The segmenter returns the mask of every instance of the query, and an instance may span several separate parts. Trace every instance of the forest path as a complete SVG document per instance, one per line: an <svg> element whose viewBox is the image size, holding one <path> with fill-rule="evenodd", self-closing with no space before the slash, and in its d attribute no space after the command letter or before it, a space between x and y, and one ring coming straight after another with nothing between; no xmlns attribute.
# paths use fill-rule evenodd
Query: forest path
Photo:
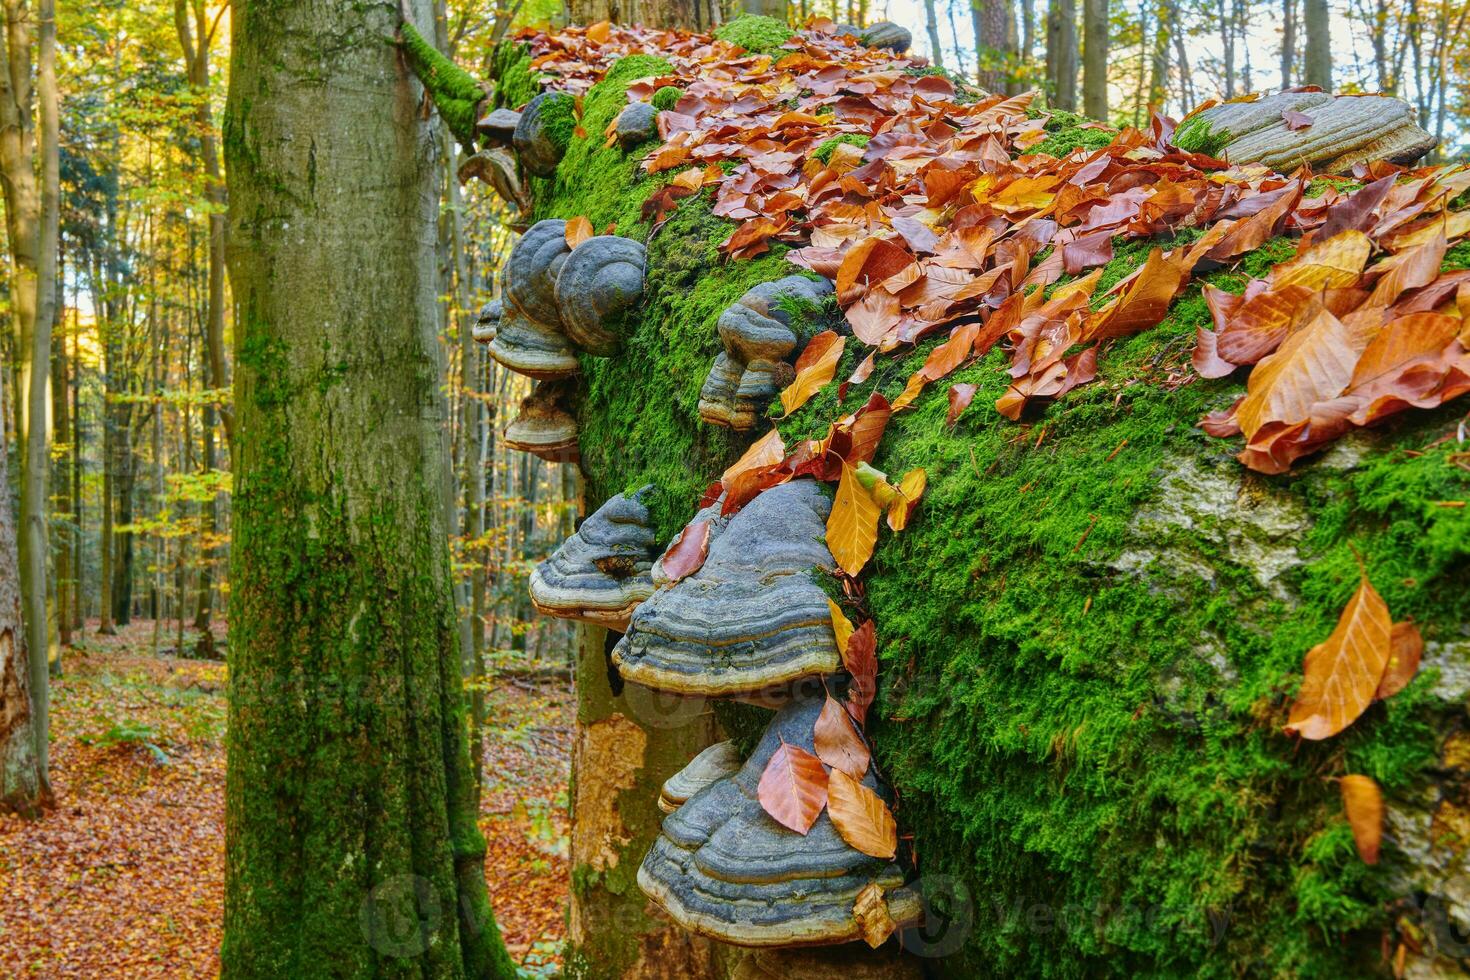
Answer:
<svg viewBox="0 0 1470 980"><path fill-rule="evenodd" d="M52 779L58 806L38 823L0 815L0 977L77 978L216 977L223 901L226 669L222 663L152 655L153 623L137 621L114 637L97 636L93 621L79 647L65 653L66 676L52 685ZM566 681L537 684L517 679L495 679L487 687L488 715L495 723L487 735L480 825L487 838L490 895L512 956L534 974L559 968L568 875L566 799L574 702ZM173 644L167 625L159 642Z"/></svg>

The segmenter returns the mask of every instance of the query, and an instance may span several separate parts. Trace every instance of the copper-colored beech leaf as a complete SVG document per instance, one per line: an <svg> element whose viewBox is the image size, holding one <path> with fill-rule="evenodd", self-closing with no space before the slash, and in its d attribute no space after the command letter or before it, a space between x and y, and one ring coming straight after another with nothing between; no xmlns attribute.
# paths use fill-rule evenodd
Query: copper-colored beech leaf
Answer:
<svg viewBox="0 0 1470 980"><path fill-rule="evenodd" d="M1275 267L1270 277L1274 288L1290 285L1300 285L1312 290L1350 285L1358 279L1371 252L1372 244L1367 235L1360 231L1348 230L1328 239L1314 243L1291 260Z"/></svg>
<svg viewBox="0 0 1470 980"><path fill-rule="evenodd" d="M784 742L770 758L758 784L758 798L764 810L780 824L802 835L807 834L827 802L828 776L820 761L815 755Z"/></svg>
<svg viewBox="0 0 1470 980"><path fill-rule="evenodd" d="M701 520L685 526L678 538L662 557L661 568L671 583L677 583L699 569L703 564L708 554L710 531L710 520Z"/></svg>
<svg viewBox="0 0 1470 980"><path fill-rule="evenodd" d="M1351 827L1357 851L1364 863L1375 866L1379 859L1383 825L1384 807L1381 792L1376 782L1369 776L1352 774L1341 777L1341 790L1345 811Z"/></svg>
<svg viewBox="0 0 1470 980"><path fill-rule="evenodd" d="M852 911L855 920L858 924L865 942L873 949L879 948L898 927L889 912L883 890L878 884L870 882L860 890L854 902Z"/></svg>
<svg viewBox="0 0 1470 980"><path fill-rule="evenodd" d="M858 733L850 716L840 704L829 696L820 713L814 727L814 748L818 758L833 769L859 779L866 773L870 760L870 752L864 740Z"/></svg>
<svg viewBox="0 0 1470 980"><path fill-rule="evenodd" d="M1358 588L1345 607L1337 625L1327 640L1313 648L1305 657L1303 683L1290 711L1286 731L1310 740L1325 739L1343 730L1359 716L1373 700L1391 654L1391 622L1385 602L1363 574Z"/></svg>
<svg viewBox="0 0 1470 980"><path fill-rule="evenodd" d="M567 221L565 225L565 239L569 249L574 249L587 240L594 236L594 230L589 218L579 215Z"/></svg>
<svg viewBox="0 0 1470 980"><path fill-rule="evenodd" d="M1424 643L1417 625L1411 621L1392 623L1390 639L1390 657L1375 694L1376 699L1385 699L1402 690L1415 676L1421 661Z"/></svg>
<svg viewBox="0 0 1470 980"><path fill-rule="evenodd" d="M868 620L851 635L843 659L844 666L852 678L845 707L859 724L865 724L866 714L876 694L877 659L876 654L876 635L873 620Z"/></svg>
<svg viewBox="0 0 1470 980"><path fill-rule="evenodd" d="M872 857L890 859L896 855L897 839L896 821L881 797L839 768L834 768L830 775L828 787L828 809L833 825L845 842L857 850Z"/></svg>
<svg viewBox="0 0 1470 980"><path fill-rule="evenodd" d="M827 524L826 543L839 566L848 576L857 577L871 556L877 539L877 526L881 508L870 492L862 486L853 467L845 463Z"/></svg>
<svg viewBox="0 0 1470 980"><path fill-rule="evenodd" d="M828 601L836 646L840 656L846 657L849 640L855 631L852 624L835 602L829 598Z"/></svg>
<svg viewBox="0 0 1470 980"><path fill-rule="evenodd" d="M932 350L918 373L928 382L940 380L949 374L969 357L973 343L981 328L979 322L960 326L954 330L946 341Z"/></svg>
<svg viewBox="0 0 1470 980"><path fill-rule="evenodd" d="M887 522L891 530L898 532L904 530L912 513L927 485L927 476L924 468L916 468L905 474L898 485L896 494L888 507Z"/></svg>
<svg viewBox="0 0 1470 980"><path fill-rule="evenodd" d="M738 476L745 472L773 465L782 461L786 452L784 443L778 431L773 428L766 436L752 444L741 457L721 474L721 481L727 489Z"/></svg>
<svg viewBox="0 0 1470 980"><path fill-rule="evenodd" d="M960 383L951 386L948 393L949 408L946 417L946 424L950 426L954 425L958 418L970 404L978 388L976 384Z"/></svg>
<svg viewBox="0 0 1470 980"><path fill-rule="evenodd" d="M1267 422L1295 423L1309 419L1313 405L1337 396L1345 389L1352 376L1360 352L1352 350L1349 330L1330 311L1322 310L1310 324L1293 334L1272 354L1257 365L1247 381L1247 393L1236 414L1241 428L1249 440Z"/></svg>
<svg viewBox="0 0 1470 980"><path fill-rule="evenodd" d="M1119 296L1091 318L1084 330L1083 340L1096 340L1126 336L1154 327L1163 319L1185 276L1185 271L1177 256L1166 257L1156 247L1150 253L1144 264Z"/></svg>
<svg viewBox="0 0 1470 980"><path fill-rule="evenodd" d="M1312 117L1302 112L1291 110L1284 110L1281 114L1283 120L1290 131L1302 130L1311 127L1314 122Z"/></svg>
<svg viewBox="0 0 1470 980"><path fill-rule="evenodd" d="M874 392L866 403L855 413L849 429L850 444L844 460L854 465L872 460L892 413L888 400L880 393Z"/></svg>
<svg viewBox="0 0 1470 980"><path fill-rule="evenodd" d="M795 364L796 375L792 383L780 393L780 400L786 415L790 415L804 404L834 377L845 346L846 338L828 330L814 336Z"/></svg>

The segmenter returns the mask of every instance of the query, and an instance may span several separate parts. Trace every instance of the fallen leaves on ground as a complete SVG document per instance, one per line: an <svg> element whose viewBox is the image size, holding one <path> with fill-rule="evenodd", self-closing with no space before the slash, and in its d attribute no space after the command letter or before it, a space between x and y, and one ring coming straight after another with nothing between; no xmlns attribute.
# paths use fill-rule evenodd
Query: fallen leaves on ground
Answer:
<svg viewBox="0 0 1470 980"><path fill-rule="evenodd" d="M1369 776L1351 774L1341 777L1341 788L1345 811L1351 826L1357 851L1366 864L1373 865L1378 863L1381 843L1384 807L1380 790L1376 782Z"/></svg>
<svg viewBox="0 0 1470 980"><path fill-rule="evenodd" d="M853 848L872 857L890 859L896 855L897 841L896 822L884 801L873 791L841 769L834 767L831 772L828 787L828 808L831 819L840 836Z"/></svg>
<svg viewBox="0 0 1470 980"><path fill-rule="evenodd" d="M807 834L827 802L828 775L821 762L815 755L783 741L768 761L757 787L759 801L764 810L780 824L802 835Z"/></svg>

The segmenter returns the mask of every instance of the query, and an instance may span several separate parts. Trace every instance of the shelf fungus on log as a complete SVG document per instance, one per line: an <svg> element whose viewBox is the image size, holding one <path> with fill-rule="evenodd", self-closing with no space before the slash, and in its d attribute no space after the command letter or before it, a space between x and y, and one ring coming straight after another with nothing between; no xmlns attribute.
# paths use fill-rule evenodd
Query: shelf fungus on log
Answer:
<svg viewBox="0 0 1470 980"><path fill-rule="evenodd" d="M573 347L563 332L555 297L556 283L570 252L565 239L565 222L549 218L531 226L512 249L502 273L502 294L506 301L496 336L488 349L495 359L511 370L536 379L563 378L581 370Z"/></svg>
<svg viewBox="0 0 1470 980"><path fill-rule="evenodd" d="M487 344L493 341L497 335L504 308L503 301L499 299L495 299L484 304L479 313L473 329L473 337L476 341Z"/></svg>
<svg viewBox="0 0 1470 980"><path fill-rule="evenodd" d="M901 54L907 51L912 43L911 33L906 29L894 23L886 21L880 21L872 24L861 33L860 38L863 45L872 49L886 49Z"/></svg>
<svg viewBox="0 0 1470 980"><path fill-rule="evenodd" d="M818 303L833 290L830 282L794 275L753 287L721 314L716 326L725 350L717 356L702 387L698 409L703 421L744 431L750 429L775 396L795 378L793 363L807 337L796 330L781 300Z"/></svg>
<svg viewBox="0 0 1470 980"><path fill-rule="evenodd" d="M651 485L631 495L617 494L584 521L576 532L566 539L551 557L539 564L530 574L529 591L534 607L543 614L578 620L623 632L634 609L655 591L650 572L658 550L644 498L652 489Z"/></svg>
<svg viewBox="0 0 1470 980"><path fill-rule="evenodd" d="M1307 162L1318 172L1343 173L1357 164L1381 160L1404 164L1413 163L1436 146L1435 138L1416 124L1412 107L1401 99L1372 95L1334 95L1318 91L1286 91L1248 102L1225 103L1200 111L1184 120L1174 134L1174 144L1183 149L1209 154L1236 164L1258 163L1285 173Z"/></svg>
<svg viewBox="0 0 1470 980"><path fill-rule="evenodd" d="M572 462L578 459L578 432L576 422L568 407L571 395L570 382L563 380L538 381L530 394L522 401L519 414L506 428L503 441L510 448L531 453L551 462Z"/></svg>
<svg viewBox="0 0 1470 980"><path fill-rule="evenodd" d="M661 788L659 806L665 813L672 813L698 792L718 780L732 776L741 769L742 761L733 741L723 741L714 744L701 751L691 762L664 782Z"/></svg>
<svg viewBox="0 0 1470 980"><path fill-rule="evenodd" d="M457 178L462 185L472 178L477 178L490 185L500 198L524 214L531 209L532 201L528 190L521 180L514 155L505 146L487 146L464 160L457 169Z"/></svg>
<svg viewBox="0 0 1470 980"><path fill-rule="evenodd" d="M652 104L643 102L632 102L627 105L618 117L615 133L620 144L626 151L658 135L657 122L658 111Z"/></svg>
<svg viewBox="0 0 1470 980"><path fill-rule="evenodd" d="M521 111L512 139L515 150L526 170L536 176L549 178L555 175L557 166L565 152L566 142L557 129L571 117L572 96L562 92L545 92L534 97Z"/></svg>
<svg viewBox="0 0 1470 980"><path fill-rule="evenodd" d="M838 671L839 661L828 599L814 577L834 570L835 563L823 540L831 502L811 480L798 480L766 490L738 512L710 543L707 558L694 573L649 598L633 613L627 633L613 651L613 660L626 680L671 693L769 700L767 696L799 679Z"/></svg>
<svg viewBox="0 0 1470 980"><path fill-rule="evenodd" d="M759 803L758 786L768 762L783 742L813 752L813 729L824 699L805 698L793 701L776 714L753 753L735 775L716 781L698 792L663 821L662 832L641 865L637 879L642 890L685 929L739 946L795 946L845 943L863 939L864 930L853 909L859 896L869 884L880 889L888 914L898 926L913 924L923 915L916 889L904 887L904 871L893 861L868 856L845 843L824 810L804 836L777 823ZM891 806L893 793L868 770L861 782Z"/></svg>
<svg viewBox="0 0 1470 980"><path fill-rule="evenodd" d="M615 235L600 235L588 239L576 247L565 261L557 280L555 294L563 328L568 338L584 351L597 356L611 356L619 347L621 340L618 329L622 314L638 304L643 294L646 256L645 248L639 241Z"/></svg>
<svg viewBox="0 0 1470 980"><path fill-rule="evenodd" d="M502 107L494 110L476 123L476 130L486 141L503 145L511 145L515 130L521 118L521 113L511 109Z"/></svg>

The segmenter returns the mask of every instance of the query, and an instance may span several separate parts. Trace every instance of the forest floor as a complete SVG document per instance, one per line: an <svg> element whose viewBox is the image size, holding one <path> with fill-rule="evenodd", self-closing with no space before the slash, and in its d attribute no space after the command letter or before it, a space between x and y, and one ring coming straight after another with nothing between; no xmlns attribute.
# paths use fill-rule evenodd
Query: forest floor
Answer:
<svg viewBox="0 0 1470 980"><path fill-rule="evenodd" d="M0 816L0 977L172 978L217 976L224 886L225 665L153 654L152 622L137 622L112 637L97 636L93 622L80 645L64 654L65 677L52 682L52 777L57 806L38 822ZM489 891L511 954L533 975L558 969L568 880L566 794L569 772L573 703L565 681L540 684L514 678L489 682L480 823L488 841ZM160 642L173 644L167 629Z"/></svg>

